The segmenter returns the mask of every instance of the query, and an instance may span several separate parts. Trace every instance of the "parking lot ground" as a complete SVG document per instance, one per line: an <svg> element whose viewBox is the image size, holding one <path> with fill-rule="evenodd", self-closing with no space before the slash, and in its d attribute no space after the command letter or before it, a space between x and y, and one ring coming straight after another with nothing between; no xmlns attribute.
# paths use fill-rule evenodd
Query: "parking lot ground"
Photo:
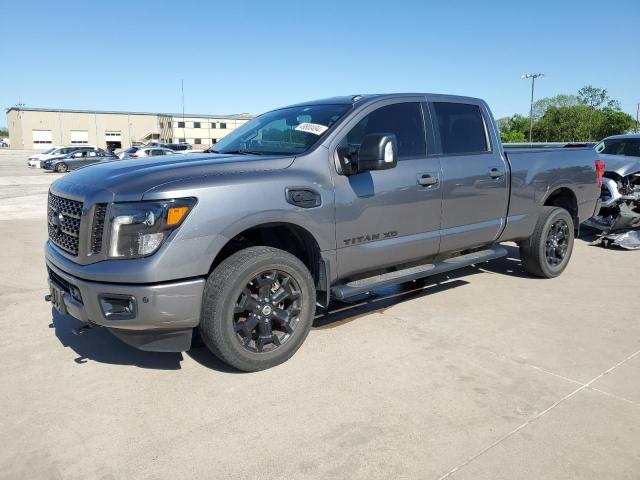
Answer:
<svg viewBox="0 0 640 480"><path fill-rule="evenodd" d="M78 337L70 333L77 321L54 313L43 299L47 289L42 247L46 237L45 212L47 183L60 176L26 169L26 153L0 150L0 478L75 478L390 479L638 479L640 475L640 325L638 314L640 252L607 250L577 239L570 266L561 277L551 280L534 279L523 272L514 246L508 258L404 286L382 290L348 304L334 304L328 314L320 314L304 346L288 363L260 373L244 374L230 370L201 347L181 355L134 351L100 328Z"/></svg>

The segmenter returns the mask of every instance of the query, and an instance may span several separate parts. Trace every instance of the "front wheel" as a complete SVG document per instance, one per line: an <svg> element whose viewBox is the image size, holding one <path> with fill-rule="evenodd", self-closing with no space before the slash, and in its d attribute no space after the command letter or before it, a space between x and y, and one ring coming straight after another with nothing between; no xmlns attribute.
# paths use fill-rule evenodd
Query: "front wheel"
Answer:
<svg viewBox="0 0 640 480"><path fill-rule="evenodd" d="M298 350L309 332L314 318L316 298L313 279L308 269L298 258L286 252L273 247L249 247L232 255L219 264L208 278L204 291L200 330L205 345L221 360L242 371L257 371L272 367L286 361Z"/></svg>
<svg viewBox="0 0 640 480"><path fill-rule="evenodd" d="M520 255L523 267L530 274L544 278L553 278L559 276L565 269L571 256L574 242L574 232L573 221L568 211L559 207L543 207L532 236L520 244Z"/></svg>
<svg viewBox="0 0 640 480"><path fill-rule="evenodd" d="M63 162L64 163L60 163L55 166L55 171L59 173L64 173L68 171L68 166L67 164Z"/></svg>

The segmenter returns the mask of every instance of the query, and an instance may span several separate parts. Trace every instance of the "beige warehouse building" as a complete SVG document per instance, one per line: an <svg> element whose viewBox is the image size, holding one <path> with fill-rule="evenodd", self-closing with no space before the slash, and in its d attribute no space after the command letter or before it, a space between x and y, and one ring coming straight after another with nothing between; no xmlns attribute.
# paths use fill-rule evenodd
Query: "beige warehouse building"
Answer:
<svg viewBox="0 0 640 480"><path fill-rule="evenodd" d="M222 115L167 114L161 113L51 109L12 107L7 110L7 124L12 148L21 149L43 149L58 145L95 145L102 148L125 148L132 145L152 142L169 143L189 143L196 149L205 148L215 143L231 131L254 117L250 114Z"/></svg>

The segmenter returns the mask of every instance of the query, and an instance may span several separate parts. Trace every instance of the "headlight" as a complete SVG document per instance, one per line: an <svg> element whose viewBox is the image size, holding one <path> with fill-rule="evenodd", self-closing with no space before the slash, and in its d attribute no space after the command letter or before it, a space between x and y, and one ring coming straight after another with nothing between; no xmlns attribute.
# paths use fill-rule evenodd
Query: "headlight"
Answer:
<svg viewBox="0 0 640 480"><path fill-rule="evenodd" d="M196 202L195 198L187 198L159 201L146 201L130 203L115 203L111 204L109 258L138 258L153 254L161 245L171 232L180 226Z"/></svg>

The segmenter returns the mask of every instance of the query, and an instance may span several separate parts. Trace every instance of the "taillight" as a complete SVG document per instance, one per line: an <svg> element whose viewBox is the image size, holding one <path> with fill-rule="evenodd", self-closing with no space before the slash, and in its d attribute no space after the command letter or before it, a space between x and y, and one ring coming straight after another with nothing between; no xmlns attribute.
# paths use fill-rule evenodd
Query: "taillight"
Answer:
<svg viewBox="0 0 640 480"><path fill-rule="evenodd" d="M603 179L603 177L605 170L606 165L604 161L603 161L599 159L595 160L595 167L597 174L597 179L598 187L602 187Z"/></svg>

